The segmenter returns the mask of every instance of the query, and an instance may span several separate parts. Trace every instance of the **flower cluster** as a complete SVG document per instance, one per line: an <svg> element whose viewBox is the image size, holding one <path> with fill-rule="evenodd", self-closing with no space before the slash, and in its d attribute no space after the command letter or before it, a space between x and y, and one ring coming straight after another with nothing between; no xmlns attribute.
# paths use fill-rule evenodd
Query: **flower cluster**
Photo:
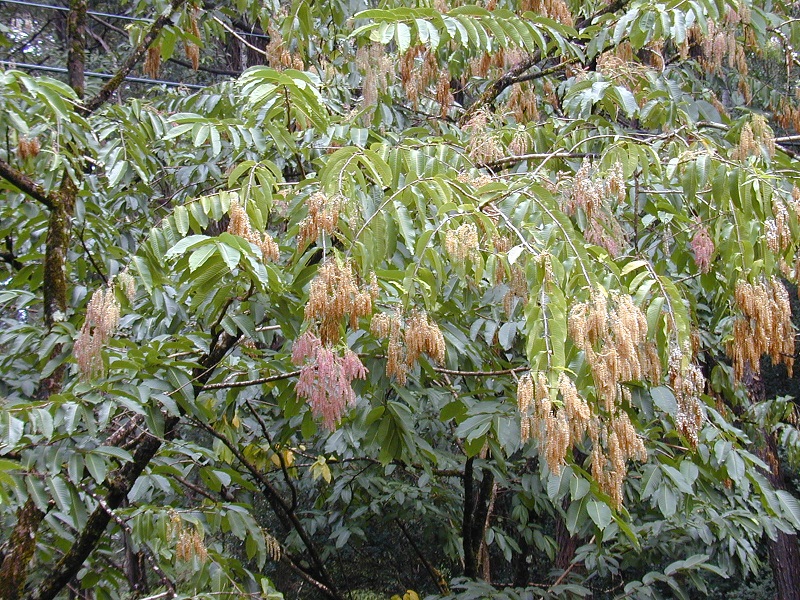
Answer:
<svg viewBox="0 0 800 600"><path fill-rule="evenodd" d="M352 262L341 262L334 257L321 264L317 274L310 284L309 299L305 309L305 319L318 319L320 323L319 331L323 343L327 345L339 340L342 317L349 316L351 328L355 328L359 317L366 317L372 314L372 304L379 292L377 282L373 273L369 286L359 286L353 271Z"/></svg>
<svg viewBox="0 0 800 600"><path fill-rule="evenodd" d="M572 181L572 186L563 203L563 210L570 215L575 215L580 209L586 217L586 224L584 232L587 241L605 248L611 256L617 256L626 242L624 232L612 212L612 204L624 201L626 196L626 187L622 165L617 162L604 177L595 174L591 162L585 160Z"/></svg>
<svg viewBox="0 0 800 600"><path fill-rule="evenodd" d="M230 220L228 228L228 232L241 237L249 241L257 246L261 250L264 260L278 261L279 257L279 249L277 244L268 233L261 234L254 231L249 217L246 211L241 205L236 197L231 199L229 212Z"/></svg>
<svg viewBox="0 0 800 600"><path fill-rule="evenodd" d="M368 371L354 352L347 347L341 357L328 346L324 345L321 339L308 330L295 343L292 355L292 363L302 366L296 387L297 396L306 399L315 417L321 417L326 428L331 431L335 430L347 408L355 404L356 398L350 382L354 379L365 379Z"/></svg>
<svg viewBox="0 0 800 600"><path fill-rule="evenodd" d="M282 70L292 68L299 70L304 70L305 66L302 58L298 55L294 55L289 51L280 31L271 24L267 27L270 40L265 50L269 66L277 70Z"/></svg>
<svg viewBox="0 0 800 600"><path fill-rule="evenodd" d="M795 335L791 319L791 309L787 292L783 283L777 277L754 285L744 281L737 282L734 297L736 303L743 315L734 321L733 338L727 347L727 353L733 362L735 380L742 380L748 367L756 374L760 373L760 360L762 355L769 355L775 365L784 363L791 378L792 373L795 349L794 339Z"/></svg>
<svg viewBox="0 0 800 600"><path fill-rule="evenodd" d="M187 57L191 61L193 69L197 71L199 67L199 61L200 55L198 45L193 41L184 41L184 50ZM198 18L199 8L194 6L189 13L189 26L186 31L195 38L199 40L201 36L201 34L198 23Z"/></svg>
<svg viewBox="0 0 800 600"><path fill-rule="evenodd" d="M359 48L356 54L356 63L359 69L365 73L362 82L362 96L364 106L368 107L376 104L379 92L385 91L394 73L394 66L382 44L374 43Z"/></svg>
<svg viewBox="0 0 800 600"><path fill-rule="evenodd" d="M715 248L714 242L709 234L708 229L698 222L698 227L694 235L690 244L695 256L695 262L701 273L708 273L711 265L711 261Z"/></svg>
<svg viewBox="0 0 800 600"><path fill-rule="evenodd" d="M204 563L208 557L208 550L204 543L203 538L197 526L186 527L181 519L176 513L172 513L168 527L168 532L171 538L174 538L176 543L175 552L177 560L184 562L188 562L195 558Z"/></svg>
<svg viewBox="0 0 800 600"><path fill-rule="evenodd" d="M573 26L573 17L565 1L563 0L522 0L520 7L520 11L530 11L548 17L565 25L569 26Z"/></svg>
<svg viewBox="0 0 800 600"><path fill-rule="evenodd" d="M407 96L416 111L420 97L433 82L438 82L440 78L440 69L434 52L424 45L417 45L408 49L400 58L399 68L401 81Z"/></svg>
<svg viewBox="0 0 800 600"><path fill-rule="evenodd" d="M95 291L91 298L87 307L85 320L79 335L74 344L73 351L76 362L81 373L85 378L89 379L103 375L104 369L101 351L117 327L120 317L120 306L115 295L115 287L113 282L108 285Z"/></svg>
<svg viewBox="0 0 800 600"><path fill-rule="evenodd" d="M454 229L448 230L445 235L445 248L449 255L456 263L463 264L467 259L474 260L479 254L479 240L477 228L474 223L465 223Z"/></svg>
<svg viewBox="0 0 800 600"><path fill-rule="evenodd" d="M605 423L597 417L592 418L588 427L589 435L592 442L591 462L592 466L592 476L598 483L602 491L609 495L615 508L619 509L623 502L623 486L627 472L627 462L632 459L644 463L647 459L647 451L642 440L637 434L626 411L620 410L611 419L609 423Z"/></svg>
<svg viewBox="0 0 800 600"><path fill-rule="evenodd" d="M467 152L470 158L479 164L491 162L500 158L503 156L503 150L500 144L497 136L488 126L490 118L488 111L484 109L480 109L473 114L465 125L465 130L470 133L470 137L467 147Z"/></svg>
<svg viewBox="0 0 800 600"><path fill-rule="evenodd" d="M40 143L37 137L20 137L18 141L17 150L17 155L20 160L26 160L29 158L35 158L39 153L41 149Z"/></svg>
<svg viewBox="0 0 800 600"><path fill-rule="evenodd" d="M540 117L538 106L536 90L532 82L524 82L513 86L507 104L508 110L513 113L516 122L522 124L530 122L537 122ZM517 155L526 153L512 150L512 152Z"/></svg>
<svg viewBox="0 0 800 600"><path fill-rule="evenodd" d="M696 448L698 441L698 433L702 425L703 415L701 395L705 392L706 380L699 367L692 362L692 351L687 347L683 351L674 343L670 349L668 364L668 375L670 386L675 395L677 403L677 412L674 420L678 429Z"/></svg>
<svg viewBox="0 0 800 600"><path fill-rule="evenodd" d="M739 144L734 154L734 158L740 160L744 160L750 156L756 156L760 155L763 149L769 157L773 157L775 153L775 138L772 130L762 115L753 115L750 121L744 124L741 129Z"/></svg>
<svg viewBox="0 0 800 600"><path fill-rule="evenodd" d="M554 390L557 403L552 400L547 375L540 371L535 374L527 373L519 379L517 391L517 398L521 419L521 440L536 439L551 472L559 475L570 447L582 442L587 434L592 442L592 474L604 492L611 496L617 509L622 505L622 487L627 471L627 462L631 459L646 461L647 451L624 410L618 410L605 421L592 411L585 399L580 396L574 383L564 372L560 373L557 385Z"/></svg>
<svg viewBox="0 0 800 600"><path fill-rule="evenodd" d="M423 353L427 354L435 363L440 364L444 363L446 348L444 338L438 326L425 312L415 311L405 320L398 314L378 313L372 318L371 331L377 338L389 339L386 372L388 377L394 377L402 385L406 384L408 372Z"/></svg>
<svg viewBox="0 0 800 600"><path fill-rule="evenodd" d="M576 346L583 351L592 373L598 398L608 413L612 413L619 401L618 390L622 382L647 380L656 381L660 378L660 362L656 353L647 341L647 323L645 315L628 294L612 294L613 306L609 306L608 297L601 290L593 290L590 302L575 304L571 309L568 320L569 334Z"/></svg>
<svg viewBox="0 0 800 600"><path fill-rule="evenodd" d="M320 191L309 196L305 203L308 211L307 216L299 223L299 246L303 247L319 238L320 233L324 232L330 235L335 231L338 221L340 212L344 203L344 198L338 194L331 197Z"/></svg>
<svg viewBox="0 0 800 600"><path fill-rule="evenodd" d="M159 42L155 42L148 47L143 67L144 74L153 79L157 79L159 75L161 60L161 46Z"/></svg>

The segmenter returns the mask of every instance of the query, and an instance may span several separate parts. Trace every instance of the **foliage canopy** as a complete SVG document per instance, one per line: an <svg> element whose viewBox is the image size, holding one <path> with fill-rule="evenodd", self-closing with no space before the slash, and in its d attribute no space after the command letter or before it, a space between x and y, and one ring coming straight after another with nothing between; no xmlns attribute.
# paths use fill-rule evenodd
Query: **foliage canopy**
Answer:
<svg viewBox="0 0 800 600"><path fill-rule="evenodd" d="M791 399L762 399L753 392L763 356L791 372L795 353L788 284L800 276L800 194L794 133L800 126L795 83L800 25L790 4L723 0L600 2L490 0L482 3L326 2L110 3L91 7L134 18L126 31L88 13L86 0L71 0L63 31L35 40L42 8L0 7L17 15L0 32L8 56L45 57L63 44L68 83L10 67L0 73L0 237L4 238L0 375L0 540L0 597L38 599L81 593L98 597L281 597L279 590L347 598L352 562L377 543L418 563L426 574L409 587L466 598L582 597L591 592L643 599L705 591L708 578L758 570L760 542L800 528L800 503L776 478L776 439L793 459L799 446ZM194 88L141 88L124 78L137 73L151 79L181 63L195 67ZM105 82L83 76L93 69L117 73Z"/></svg>

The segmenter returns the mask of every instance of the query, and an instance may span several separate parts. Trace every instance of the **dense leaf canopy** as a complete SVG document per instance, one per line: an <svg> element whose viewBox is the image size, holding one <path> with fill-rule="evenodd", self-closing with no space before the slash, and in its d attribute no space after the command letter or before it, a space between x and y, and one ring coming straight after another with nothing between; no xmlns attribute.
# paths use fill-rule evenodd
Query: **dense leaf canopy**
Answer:
<svg viewBox="0 0 800 600"><path fill-rule="evenodd" d="M94 3L72 0L67 10L0 2L0 140L0 235L3 239L0 342L0 598L247 597L354 597L353 590L471 598L690 596L727 576L752 576L767 559L766 544L795 539L800 505L780 477L779 459L794 461L800 447L792 398L766 395L759 384L762 362L791 377L795 352L790 293L800 274L800 178L796 150L800 118L796 83L800 26L795 5L744 0L651 1L489 0L475 4L356 0L193 3L185 0ZM394 578L387 564L413 564Z"/></svg>

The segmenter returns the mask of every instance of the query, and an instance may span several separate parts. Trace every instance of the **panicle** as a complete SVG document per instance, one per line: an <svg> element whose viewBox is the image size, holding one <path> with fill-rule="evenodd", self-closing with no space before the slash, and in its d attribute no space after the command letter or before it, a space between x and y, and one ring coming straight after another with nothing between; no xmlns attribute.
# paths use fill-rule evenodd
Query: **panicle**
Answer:
<svg viewBox="0 0 800 600"><path fill-rule="evenodd" d="M73 353L80 372L87 380L104 374L104 367L101 351L117 327L120 317L120 305L116 299L113 281L107 286L100 288L94 292L87 307L85 320L78 337L74 344Z"/></svg>
<svg viewBox="0 0 800 600"><path fill-rule="evenodd" d="M305 308L305 319L316 319L320 321L320 336L323 344L330 344L339 339L342 317L349 316L350 327L355 328L360 317L366 317L372 314L372 305L377 289L377 283L373 277L368 286L359 286L350 261L342 262L334 257L327 260L320 266L317 274L310 284L309 298Z"/></svg>
<svg viewBox="0 0 800 600"><path fill-rule="evenodd" d="M256 245L261 250L263 259L275 262L279 259L279 249L277 244L271 236L267 233L261 234L253 230L249 216L244 208L239 202L238 198L234 197L231 200L229 211L230 220L228 228L228 232L241 237Z"/></svg>

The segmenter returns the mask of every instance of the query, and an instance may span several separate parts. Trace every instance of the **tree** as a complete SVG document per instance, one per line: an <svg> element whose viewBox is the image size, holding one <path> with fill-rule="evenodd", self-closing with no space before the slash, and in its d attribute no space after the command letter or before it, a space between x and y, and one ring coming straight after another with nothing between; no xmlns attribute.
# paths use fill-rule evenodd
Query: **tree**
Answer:
<svg viewBox="0 0 800 600"><path fill-rule="evenodd" d="M798 278L797 111L792 86L797 25L788 6L738 3L631 3L501 2L455 6L357 2L212 5L142 2L123 16L138 18L120 55L90 51L120 48L118 26L92 32L88 2L71 0L62 36L39 34L45 48L66 49L67 82L10 68L2 72L1 234L5 238L0 421L0 494L5 530L0 558L0 598L281 596L277 588L338 599L353 591L354 554L371 543L414 558L427 581L400 574L394 588L474 597L582 596L594 591L641 599L706 589L706 577L755 573L764 536L796 563L800 504L780 483L775 441L796 452L793 404L754 395L763 356L791 371L795 349L786 281ZM151 79L182 44L187 65L242 74L195 91L160 89L141 97L126 79L140 69ZM15 53L40 26L40 12L29 12L31 23L4 32ZM779 566L778 595L792 598L798 568ZM83 76L90 63L115 69L101 86Z"/></svg>

